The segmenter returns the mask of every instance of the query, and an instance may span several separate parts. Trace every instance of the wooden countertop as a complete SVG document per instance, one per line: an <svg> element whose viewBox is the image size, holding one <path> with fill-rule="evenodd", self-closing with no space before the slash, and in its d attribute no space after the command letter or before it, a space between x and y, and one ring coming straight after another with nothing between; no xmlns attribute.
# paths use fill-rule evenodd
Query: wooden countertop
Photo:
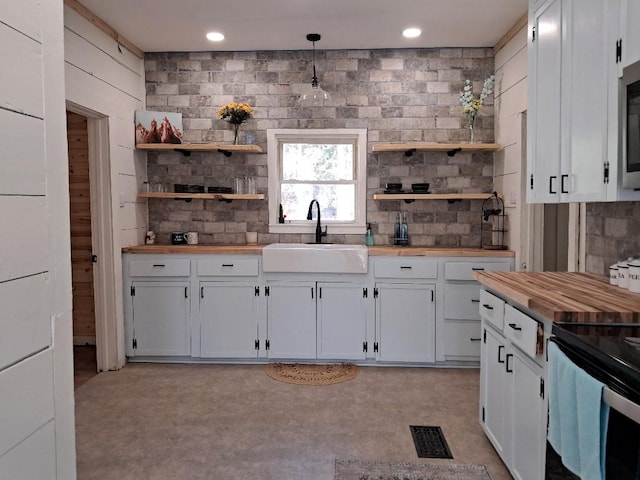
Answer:
<svg viewBox="0 0 640 480"><path fill-rule="evenodd" d="M368 247L368 255L373 256L426 256L449 257L503 257L510 258L515 256L514 251L504 250L488 250L477 248L459 247L405 247L383 246ZM201 244L197 245L141 245L122 248L122 253L163 254L261 254L265 244L247 245L208 245Z"/></svg>
<svg viewBox="0 0 640 480"><path fill-rule="evenodd" d="M608 278L584 273L554 272L475 272L474 277L484 286L553 321L575 322L640 323L640 294L609 284Z"/></svg>

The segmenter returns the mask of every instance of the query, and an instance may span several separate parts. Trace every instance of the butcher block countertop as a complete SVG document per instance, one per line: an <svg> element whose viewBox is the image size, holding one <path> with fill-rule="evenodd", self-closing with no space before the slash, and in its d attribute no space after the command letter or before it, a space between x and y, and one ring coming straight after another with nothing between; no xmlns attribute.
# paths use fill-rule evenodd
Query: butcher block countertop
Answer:
<svg viewBox="0 0 640 480"><path fill-rule="evenodd" d="M577 322L636 323L640 322L640 295L609 284L608 278L584 273L552 272L475 272L474 276L478 281L489 289L555 322Z"/></svg>
<svg viewBox="0 0 640 480"><path fill-rule="evenodd" d="M383 246L368 247L368 255L373 256L424 256L447 257L502 257L511 258L515 255L513 251L505 250L487 250L478 248L462 247L405 247ZM122 253L153 254L261 254L265 244L247 245L209 245L200 244L196 245L141 245L122 248Z"/></svg>

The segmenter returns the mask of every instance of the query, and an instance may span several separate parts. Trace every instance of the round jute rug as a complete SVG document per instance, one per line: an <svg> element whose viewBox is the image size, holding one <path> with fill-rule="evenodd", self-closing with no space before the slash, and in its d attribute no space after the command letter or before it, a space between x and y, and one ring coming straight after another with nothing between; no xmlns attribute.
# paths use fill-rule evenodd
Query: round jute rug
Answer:
<svg viewBox="0 0 640 480"><path fill-rule="evenodd" d="M265 373L270 377L278 381L291 384L320 386L340 383L351 380L357 376L359 371L358 366L349 363L320 365L314 364L289 364L275 363L266 365Z"/></svg>

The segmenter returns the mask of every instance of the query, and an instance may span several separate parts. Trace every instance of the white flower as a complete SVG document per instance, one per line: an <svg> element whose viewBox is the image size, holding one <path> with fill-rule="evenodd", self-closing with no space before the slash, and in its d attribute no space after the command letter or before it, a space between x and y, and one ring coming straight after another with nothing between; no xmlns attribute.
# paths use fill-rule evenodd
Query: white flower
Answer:
<svg viewBox="0 0 640 480"><path fill-rule="evenodd" d="M459 96L459 102L462 108L463 113L475 115L482 105L484 105L485 100L492 91L495 79L495 75L492 74L485 80L482 91L479 98L474 98L472 90L472 82L468 79L465 80L465 84Z"/></svg>

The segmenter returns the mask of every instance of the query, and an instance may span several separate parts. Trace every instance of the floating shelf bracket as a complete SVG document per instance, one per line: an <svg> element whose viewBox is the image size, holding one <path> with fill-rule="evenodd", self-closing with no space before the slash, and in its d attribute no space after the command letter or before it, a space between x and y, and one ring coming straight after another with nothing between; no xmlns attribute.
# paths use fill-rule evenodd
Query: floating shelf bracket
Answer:
<svg viewBox="0 0 640 480"><path fill-rule="evenodd" d="M180 153L184 156L187 157L191 156L191 151L189 150L179 148L175 148L174 151Z"/></svg>
<svg viewBox="0 0 640 480"><path fill-rule="evenodd" d="M223 154L226 157L230 157L232 156L232 152L228 150L220 148L219 147L218 152Z"/></svg>
<svg viewBox="0 0 640 480"><path fill-rule="evenodd" d="M413 156L413 155L417 150L416 148L412 148L405 151L404 154L405 157L409 157Z"/></svg>
<svg viewBox="0 0 640 480"><path fill-rule="evenodd" d="M446 201L450 204L457 203L455 202L460 202L463 200L459 199L449 199Z"/></svg>
<svg viewBox="0 0 640 480"><path fill-rule="evenodd" d="M452 149L447 152L447 154L450 158L451 157L455 156L455 154L461 151L462 151L462 149L461 147L457 147L457 148Z"/></svg>

